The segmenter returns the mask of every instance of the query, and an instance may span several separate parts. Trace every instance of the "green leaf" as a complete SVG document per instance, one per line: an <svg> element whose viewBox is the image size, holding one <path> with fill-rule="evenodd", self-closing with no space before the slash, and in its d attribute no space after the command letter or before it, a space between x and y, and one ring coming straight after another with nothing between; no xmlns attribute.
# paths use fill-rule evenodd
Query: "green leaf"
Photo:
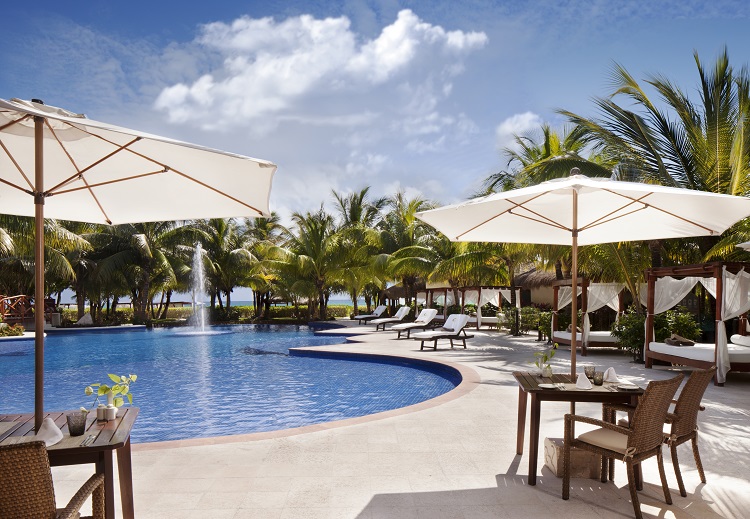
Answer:
<svg viewBox="0 0 750 519"><path fill-rule="evenodd" d="M127 393L127 395L126 396L130 404L132 405L132 402L133 398L131 393Z"/></svg>
<svg viewBox="0 0 750 519"><path fill-rule="evenodd" d="M124 402L123 398L119 397L118 397L114 399L114 405L115 407L119 407L123 406Z"/></svg>
<svg viewBox="0 0 750 519"><path fill-rule="evenodd" d="M124 395L129 393L129 386L125 385L124 385L120 387L120 393Z"/></svg>
<svg viewBox="0 0 750 519"><path fill-rule="evenodd" d="M110 388L106 385L103 384L99 386L97 393L100 396L107 394L109 391L110 393Z"/></svg>
<svg viewBox="0 0 750 519"><path fill-rule="evenodd" d="M120 382L120 376L113 374L108 374L108 376L112 381L116 383Z"/></svg>
<svg viewBox="0 0 750 519"><path fill-rule="evenodd" d="M137 375L133 374L131 374L130 377L131 381L134 382L137 380Z"/></svg>

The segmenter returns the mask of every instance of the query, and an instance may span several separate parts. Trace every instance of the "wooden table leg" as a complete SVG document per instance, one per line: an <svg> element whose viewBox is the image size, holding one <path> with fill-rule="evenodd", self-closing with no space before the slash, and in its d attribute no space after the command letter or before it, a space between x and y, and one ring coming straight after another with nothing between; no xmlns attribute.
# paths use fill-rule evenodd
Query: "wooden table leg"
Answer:
<svg viewBox="0 0 750 519"><path fill-rule="evenodd" d="M105 478L104 486L105 488L105 517L108 519L115 519L114 478L114 463L112 450L102 451L101 457L101 461Z"/></svg>
<svg viewBox="0 0 750 519"><path fill-rule="evenodd" d="M129 437L124 446L117 450L118 475L119 475L121 499L123 519L134 519L133 489L132 478L131 448Z"/></svg>
<svg viewBox="0 0 750 519"><path fill-rule="evenodd" d="M523 389L519 387L518 411L517 434L517 446L516 450L517 454L522 455L523 453L523 447L526 416L527 394Z"/></svg>
<svg viewBox="0 0 750 519"><path fill-rule="evenodd" d="M529 467L528 484L532 486L536 484L536 475L538 456L539 435L540 421L540 402L535 393L532 393L531 398L529 452Z"/></svg>

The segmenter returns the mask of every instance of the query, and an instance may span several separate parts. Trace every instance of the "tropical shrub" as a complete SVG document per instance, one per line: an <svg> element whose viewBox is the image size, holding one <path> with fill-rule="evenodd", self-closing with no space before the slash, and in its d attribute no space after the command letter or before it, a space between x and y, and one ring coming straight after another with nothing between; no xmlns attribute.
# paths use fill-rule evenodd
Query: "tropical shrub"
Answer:
<svg viewBox="0 0 750 519"><path fill-rule="evenodd" d="M19 324L11 325L0 326L0 337L22 336L25 330L23 326Z"/></svg>

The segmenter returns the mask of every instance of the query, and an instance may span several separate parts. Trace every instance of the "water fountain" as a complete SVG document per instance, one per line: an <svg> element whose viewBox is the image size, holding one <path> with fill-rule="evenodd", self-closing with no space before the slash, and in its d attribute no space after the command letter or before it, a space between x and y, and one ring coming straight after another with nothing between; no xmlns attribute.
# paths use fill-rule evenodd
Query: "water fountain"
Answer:
<svg viewBox="0 0 750 519"><path fill-rule="evenodd" d="M202 247L199 242L195 248L192 266L192 294L193 314L195 326L202 333L206 333L206 312L204 300L205 284L202 254Z"/></svg>
<svg viewBox="0 0 750 519"><path fill-rule="evenodd" d="M206 329L205 284L205 278L203 264L203 252L201 244L199 242L195 248L192 264L192 281L191 285L193 316L193 325L190 330L182 333L189 335L216 335L220 334L231 333L231 331L224 330L224 331Z"/></svg>

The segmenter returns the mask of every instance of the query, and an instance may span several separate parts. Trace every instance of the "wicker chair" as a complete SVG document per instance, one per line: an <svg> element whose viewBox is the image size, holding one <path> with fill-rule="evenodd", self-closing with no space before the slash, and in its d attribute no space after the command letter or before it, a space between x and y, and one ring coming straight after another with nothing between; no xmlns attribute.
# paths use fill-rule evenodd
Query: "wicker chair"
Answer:
<svg viewBox="0 0 750 519"><path fill-rule="evenodd" d="M677 399L672 401L675 406L674 411L667 414L666 423L671 425L667 442L670 447L672 462L675 472L681 497L687 496L680 470L676 447L691 440L695 463L702 483L706 483L705 475L701 460L697 442L698 436L697 420L699 411L704 409L701 405L702 398L716 371L716 366L706 370L696 368L688 378ZM614 423L617 411L624 411L631 415L634 409L632 406L607 404L603 408L604 420ZM627 421L620 420L619 424L628 427ZM613 466L610 466L610 479L613 479Z"/></svg>
<svg viewBox="0 0 750 519"><path fill-rule="evenodd" d="M642 519L637 490L636 467L645 459L656 455L665 499L668 504L672 503L665 475L661 448L664 441L663 428L671 401L684 376L680 375L668 380L650 382L633 413L633 418L628 429L605 421L582 416L565 414L562 499L569 500L570 486L570 449L576 448L593 452L605 459L617 459L626 462L630 493L636 519ZM586 423L599 426L599 428L574 438L574 426L576 422ZM603 470L601 479L605 480L606 475Z"/></svg>
<svg viewBox="0 0 750 519"><path fill-rule="evenodd" d="M4 519L49 519L78 518L79 510L89 497L92 496L93 519L105 519L104 493L104 474L94 474L73 497L65 509L56 509L54 490L48 456L44 442L35 442L0 446L0 516Z"/></svg>

